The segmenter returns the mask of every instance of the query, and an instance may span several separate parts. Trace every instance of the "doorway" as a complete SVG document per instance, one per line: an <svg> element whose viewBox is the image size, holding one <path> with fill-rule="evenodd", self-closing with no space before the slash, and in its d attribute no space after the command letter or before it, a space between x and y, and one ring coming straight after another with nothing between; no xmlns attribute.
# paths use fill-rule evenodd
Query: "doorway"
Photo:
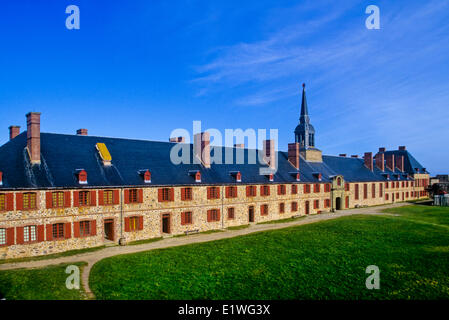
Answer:
<svg viewBox="0 0 449 320"><path fill-rule="evenodd" d="M170 224L170 214L163 214L162 217L162 233L167 233L168 235L171 231Z"/></svg>
<svg viewBox="0 0 449 320"><path fill-rule="evenodd" d="M307 216L310 212L310 205L309 201L306 201L305 204L305 213Z"/></svg>
<svg viewBox="0 0 449 320"><path fill-rule="evenodd" d="M254 222L254 206L249 206L249 222Z"/></svg>
<svg viewBox="0 0 449 320"><path fill-rule="evenodd" d="M104 222L104 238L107 240L114 241L114 220L112 219L105 219Z"/></svg>
<svg viewBox="0 0 449 320"><path fill-rule="evenodd" d="M336 210L340 210L342 209L341 202L341 197L337 197L336 200Z"/></svg>

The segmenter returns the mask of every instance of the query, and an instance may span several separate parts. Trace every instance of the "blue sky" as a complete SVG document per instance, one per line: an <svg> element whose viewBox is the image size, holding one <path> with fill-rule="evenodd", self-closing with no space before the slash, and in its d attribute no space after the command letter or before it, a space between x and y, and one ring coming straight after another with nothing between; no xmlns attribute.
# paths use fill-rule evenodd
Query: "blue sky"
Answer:
<svg viewBox="0 0 449 320"><path fill-rule="evenodd" d="M294 138L293 132L299 117L301 83L306 82L311 121L316 130L316 145L326 154L376 152L379 147L394 149L403 144L432 174L449 173L449 149L446 144L449 134L449 1L273 1L105 1L81 0L59 1L8 0L0 5L0 129L0 145L8 141L8 125L21 125L25 131L25 114L30 111L42 112L42 132L73 133L79 128L88 128L90 135L107 136L167 141L172 130L183 127L192 132L192 121L201 119L203 128L279 129L279 148L284 151ZM67 30L65 26L65 7L71 4L79 5L82 24L80 30ZM380 6L381 30L365 29L365 8L371 4Z"/></svg>

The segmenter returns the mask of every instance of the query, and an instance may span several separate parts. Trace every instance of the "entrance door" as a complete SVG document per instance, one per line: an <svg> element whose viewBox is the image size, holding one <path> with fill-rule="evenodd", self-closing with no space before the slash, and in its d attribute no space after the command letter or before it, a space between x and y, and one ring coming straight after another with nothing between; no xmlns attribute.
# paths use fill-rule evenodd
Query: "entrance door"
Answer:
<svg viewBox="0 0 449 320"><path fill-rule="evenodd" d="M249 222L254 222L254 208L253 206L249 206Z"/></svg>
<svg viewBox="0 0 449 320"><path fill-rule="evenodd" d="M306 201L305 204L305 214L308 215L310 211L310 207L309 209L310 206L309 201Z"/></svg>
<svg viewBox="0 0 449 320"><path fill-rule="evenodd" d="M345 204L345 208L348 209L349 207L349 196L346 196Z"/></svg>
<svg viewBox="0 0 449 320"><path fill-rule="evenodd" d="M341 199L342 198L338 197L336 199L336 210L340 210L342 209L341 206Z"/></svg>
<svg viewBox="0 0 449 320"><path fill-rule="evenodd" d="M165 233L170 233L170 214L163 214L162 219L162 232Z"/></svg>
<svg viewBox="0 0 449 320"><path fill-rule="evenodd" d="M104 235L106 240L114 241L114 223L113 219L106 219L104 222Z"/></svg>

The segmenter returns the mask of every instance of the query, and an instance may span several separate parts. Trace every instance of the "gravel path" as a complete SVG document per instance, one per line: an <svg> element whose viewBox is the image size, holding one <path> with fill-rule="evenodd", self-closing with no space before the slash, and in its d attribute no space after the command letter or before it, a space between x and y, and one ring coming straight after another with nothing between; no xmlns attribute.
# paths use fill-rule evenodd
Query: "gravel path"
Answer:
<svg viewBox="0 0 449 320"><path fill-rule="evenodd" d="M145 251L185 245L195 243L200 243L250 234L256 232L280 229L293 226L301 225L358 214L383 214L381 211L386 208L390 208L408 205L407 202L387 205L374 207L361 208L339 211L332 213L325 213L314 215L306 216L298 220L284 223L262 224L251 224L248 228L237 230L225 230L221 232L206 234L194 234L183 237L172 237L163 239L155 242L137 245L125 246L117 246L109 247L93 252L70 256L44 260L33 261L2 264L0 266L0 270L7 270L23 268L42 268L50 265L67 264L83 261L87 263L82 272L82 280L83 286L89 298L95 298L89 287L89 278L90 272L94 264L105 258L123 254L135 253Z"/></svg>

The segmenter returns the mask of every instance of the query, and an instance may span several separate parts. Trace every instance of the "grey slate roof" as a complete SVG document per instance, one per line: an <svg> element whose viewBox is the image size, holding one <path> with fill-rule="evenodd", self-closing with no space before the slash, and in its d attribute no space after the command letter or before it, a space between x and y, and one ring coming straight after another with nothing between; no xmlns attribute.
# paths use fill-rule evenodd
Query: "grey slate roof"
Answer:
<svg viewBox="0 0 449 320"><path fill-rule="evenodd" d="M268 177L259 174L260 164L212 164L208 170L199 164L186 164L174 165L170 160L170 151L174 143L87 136L41 133L41 165L30 166L26 149L26 131L0 147L0 169L3 173L3 184L0 189L45 188L78 188L101 187L146 186L139 171L149 169L151 173L151 185L246 184L257 184L270 183ZM349 182L385 181L386 177L376 168L372 172L364 166L364 159L323 156L323 163L307 162L300 157L300 167L301 183L310 183L319 182L315 173L322 173L322 182L329 182L334 175L343 175L345 180ZM296 178L292 173L297 170L288 162L287 153L279 151L278 156L278 169L272 183L296 183ZM412 175L415 167L425 170L408 151L386 151L405 155L405 170ZM99 142L105 143L112 157L112 166L104 167L95 146ZM79 185L75 173L77 169L85 169L88 175L88 186ZM211 147L211 153L222 152L223 163L226 151L238 149L221 147ZM197 184L189 171L200 170L202 182ZM241 171L242 181L238 184L230 173L236 171ZM400 181L407 178L401 173L397 171ZM390 178L396 180L391 171L384 171L390 174ZM192 155L194 146L188 145ZM244 149L246 160L248 155L248 149Z"/></svg>

